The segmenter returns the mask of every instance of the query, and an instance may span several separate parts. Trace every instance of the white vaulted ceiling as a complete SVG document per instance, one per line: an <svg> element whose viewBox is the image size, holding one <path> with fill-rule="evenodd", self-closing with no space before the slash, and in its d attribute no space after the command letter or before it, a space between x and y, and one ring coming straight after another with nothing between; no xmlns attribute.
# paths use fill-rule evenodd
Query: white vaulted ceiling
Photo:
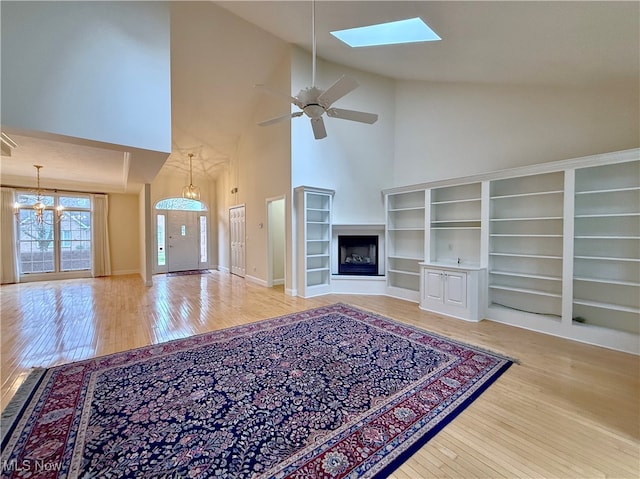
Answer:
<svg viewBox="0 0 640 479"><path fill-rule="evenodd" d="M316 24L318 56L329 61L400 80L560 86L576 87L598 85L638 85L640 65L640 2L533 2L323 1L316 2ZM219 2L173 2L172 7L172 153L164 168L185 171L188 166L188 153L193 151L195 174L214 178L222 172L237 147L237 141L249 121L259 96L252 85L266 81L287 52L287 43L311 50L311 1L223 1ZM438 42L352 49L330 35L329 31L417 16L423 18L443 39ZM91 178L91 172L76 176L79 151L58 154L55 167L47 167L50 176L68 176L58 180L72 182L76 177ZM123 162L122 151L103 161L102 181L110 187L133 179L122 171ZM22 166L9 165L5 156L2 160L2 173L31 179L37 158L29 158L29 138L17 137L24 146Z"/></svg>

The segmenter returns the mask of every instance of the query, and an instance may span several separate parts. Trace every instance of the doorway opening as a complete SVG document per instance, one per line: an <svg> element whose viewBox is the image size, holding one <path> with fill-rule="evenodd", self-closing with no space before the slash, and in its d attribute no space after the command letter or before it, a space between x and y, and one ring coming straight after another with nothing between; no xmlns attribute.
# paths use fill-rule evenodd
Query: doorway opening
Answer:
<svg viewBox="0 0 640 479"><path fill-rule="evenodd" d="M267 199L267 235L268 239L267 262L267 286L271 287L285 284L286 270L286 226L285 203L285 196L272 198Z"/></svg>
<svg viewBox="0 0 640 479"><path fill-rule="evenodd" d="M209 268L208 239L208 211L206 205L199 201L181 198L167 198L156 202L156 247L154 267L154 273L163 273L205 269Z"/></svg>

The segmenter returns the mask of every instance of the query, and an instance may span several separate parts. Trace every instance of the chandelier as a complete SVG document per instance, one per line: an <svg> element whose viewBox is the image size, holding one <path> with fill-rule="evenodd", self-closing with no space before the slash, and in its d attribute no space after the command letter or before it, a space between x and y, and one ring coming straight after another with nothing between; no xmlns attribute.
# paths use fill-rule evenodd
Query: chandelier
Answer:
<svg viewBox="0 0 640 479"><path fill-rule="evenodd" d="M42 198L42 191L40 185L40 169L44 167L41 165L33 165L36 169L37 180L36 199L35 203L31 207L34 211L36 223L41 225L46 223L44 212L47 208L47 207ZM55 208L55 221L59 222L62 218L64 211L64 206L59 206ZM25 207L17 202L15 205L15 215L19 222L19 214L20 209Z"/></svg>
<svg viewBox="0 0 640 479"><path fill-rule="evenodd" d="M182 197L186 199L196 200L200 200L201 195L199 187L193 185L192 176L192 159L195 154L189 153L189 185L183 187L182 192Z"/></svg>

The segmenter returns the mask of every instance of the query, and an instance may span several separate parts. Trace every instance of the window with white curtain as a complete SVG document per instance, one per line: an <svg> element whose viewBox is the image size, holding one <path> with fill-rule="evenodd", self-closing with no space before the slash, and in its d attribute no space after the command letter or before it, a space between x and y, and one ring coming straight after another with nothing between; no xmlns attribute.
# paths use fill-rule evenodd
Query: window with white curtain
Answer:
<svg viewBox="0 0 640 479"><path fill-rule="evenodd" d="M43 216L44 222L38 222L33 208L37 197L31 192L18 192L16 197L17 233L17 256L20 275L92 270L92 227L91 200L89 196L64 193L47 193L42 199L46 206ZM56 210L60 206L64 213L58 222L56 218Z"/></svg>

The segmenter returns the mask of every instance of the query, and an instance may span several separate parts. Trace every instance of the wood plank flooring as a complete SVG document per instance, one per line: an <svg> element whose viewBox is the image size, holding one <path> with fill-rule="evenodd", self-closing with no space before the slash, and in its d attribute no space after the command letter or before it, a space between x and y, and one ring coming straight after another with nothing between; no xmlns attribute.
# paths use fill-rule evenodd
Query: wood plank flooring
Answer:
<svg viewBox="0 0 640 479"><path fill-rule="evenodd" d="M1 393L3 409L33 366L47 367L152 344L337 302L344 302L519 359L494 385L392 475L395 479L438 478L640 478L640 359L636 356L569 341L492 322L470 323L420 311L416 304L387 297L356 295L329 295L307 300L286 296L281 287L268 289L220 271L202 275L168 277L155 275L153 287L146 287L137 275L104 278L18 284L1 286Z"/></svg>

